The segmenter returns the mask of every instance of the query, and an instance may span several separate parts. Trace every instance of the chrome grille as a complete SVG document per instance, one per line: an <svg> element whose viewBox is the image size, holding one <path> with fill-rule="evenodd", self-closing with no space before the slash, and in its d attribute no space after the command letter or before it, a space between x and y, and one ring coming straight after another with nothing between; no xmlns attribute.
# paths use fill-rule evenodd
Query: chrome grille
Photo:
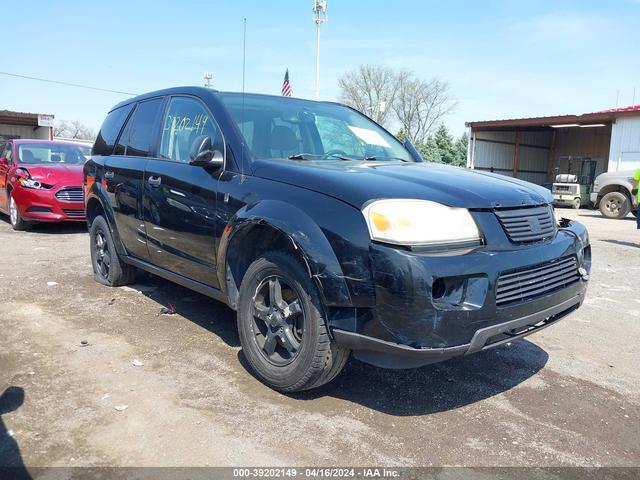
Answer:
<svg viewBox="0 0 640 480"><path fill-rule="evenodd" d="M83 210L73 210L63 209L64 214L68 216L69 217L84 217L85 215L85 211Z"/></svg>
<svg viewBox="0 0 640 480"><path fill-rule="evenodd" d="M552 237L555 232L555 228L552 212L550 206L539 206L541 207L519 208L515 209L495 210L495 213L509 239L515 243L526 243L540 241Z"/></svg>
<svg viewBox="0 0 640 480"><path fill-rule="evenodd" d="M66 202L84 202L84 195L82 187L68 187L60 190L55 194L56 198L61 201Z"/></svg>
<svg viewBox="0 0 640 480"><path fill-rule="evenodd" d="M564 258L514 271L503 273L498 277L496 296L496 305L501 306L533 299L564 288L580 280L577 260L575 256Z"/></svg>

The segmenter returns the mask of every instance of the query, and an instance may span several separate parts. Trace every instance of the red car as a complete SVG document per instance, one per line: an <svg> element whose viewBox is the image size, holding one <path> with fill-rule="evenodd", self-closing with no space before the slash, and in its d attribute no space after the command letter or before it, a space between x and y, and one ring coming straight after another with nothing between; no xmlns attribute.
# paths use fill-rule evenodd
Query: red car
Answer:
<svg viewBox="0 0 640 480"><path fill-rule="evenodd" d="M91 146L77 143L57 141L17 139L0 142L0 211L9 215L12 227L16 230L24 230L32 222L85 221L84 197L82 185L83 179L83 166L90 153Z"/></svg>

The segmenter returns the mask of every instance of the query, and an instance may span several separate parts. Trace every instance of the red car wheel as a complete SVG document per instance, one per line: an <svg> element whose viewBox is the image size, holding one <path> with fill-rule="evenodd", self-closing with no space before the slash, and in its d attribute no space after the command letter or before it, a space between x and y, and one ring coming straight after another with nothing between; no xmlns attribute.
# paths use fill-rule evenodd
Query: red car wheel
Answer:
<svg viewBox="0 0 640 480"><path fill-rule="evenodd" d="M18 231L27 229L28 225L22 218L19 211L16 201L13 197L12 192L9 195L9 206L10 222L13 229Z"/></svg>

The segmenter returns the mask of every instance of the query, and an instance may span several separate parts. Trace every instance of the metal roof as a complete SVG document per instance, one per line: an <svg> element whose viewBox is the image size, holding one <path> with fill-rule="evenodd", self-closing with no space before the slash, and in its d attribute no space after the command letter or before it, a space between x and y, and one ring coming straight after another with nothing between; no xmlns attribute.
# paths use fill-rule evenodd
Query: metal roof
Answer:
<svg viewBox="0 0 640 480"><path fill-rule="evenodd" d="M476 130L524 129L546 129L556 125L564 125L575 124L582 125L603 123L608 124L613 123L616 117L623 116L640 115L640 105L631 106L575 115L576 114L569 114L550 116L508 119L498 120L474 121L464 123L466 126Z"/></svg>
<svg viewBox="0 0 640 480"><path fill-rule="evenodd" d="M6 110L0 110L0 124L5 124L25 126L38 126L38 113L18 112Z"/></svg>
<svg viewBox="0 0 640 480"><path fill-rule="evenodd" d="M640 105L631 105L633 106L629 106L604 110L601 112L640 112Z"/></svg>

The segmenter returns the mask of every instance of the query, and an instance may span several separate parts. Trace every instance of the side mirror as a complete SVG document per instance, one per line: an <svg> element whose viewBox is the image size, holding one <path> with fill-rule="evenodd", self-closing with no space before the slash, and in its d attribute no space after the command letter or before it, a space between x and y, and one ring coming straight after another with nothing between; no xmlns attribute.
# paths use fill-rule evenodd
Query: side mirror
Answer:
<svg viewBox="0 0 640 480"><path fill-rule="evenodd" d="M5 157L1 157L0 160L0 166L3 166L8 167L9 165L8 159Z"/></svg>
<svg viewBox="0 0 640 480"><path fill-rule="evenodd" d="M193 165L219 168L223 166L224 157L221 151L213 149L211 138L208 136L199 136L194 141L190 150L190 164Z"/></svg>

